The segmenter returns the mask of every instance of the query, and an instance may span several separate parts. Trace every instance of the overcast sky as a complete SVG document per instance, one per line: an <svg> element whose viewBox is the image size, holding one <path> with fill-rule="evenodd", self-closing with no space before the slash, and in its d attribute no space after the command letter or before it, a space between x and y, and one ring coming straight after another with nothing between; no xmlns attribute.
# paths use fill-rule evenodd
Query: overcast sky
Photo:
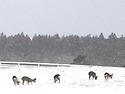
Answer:
<svg viewBox="0 0 125 94"><path fill-rule="evenodd" d="M45 34L49 35L53 35L58 33L60 35L74 35L85 36L89 34L94 35L100 35L101 31L105 36L107 36L113 32L114 34L115 32L117 36L125 35L125 0L0 0L0 32L4 32L4 34L9 35L14 35L19 33L24 32L24 34L27 34L32 37L34 34L38 34L45 35Z"/></svg>

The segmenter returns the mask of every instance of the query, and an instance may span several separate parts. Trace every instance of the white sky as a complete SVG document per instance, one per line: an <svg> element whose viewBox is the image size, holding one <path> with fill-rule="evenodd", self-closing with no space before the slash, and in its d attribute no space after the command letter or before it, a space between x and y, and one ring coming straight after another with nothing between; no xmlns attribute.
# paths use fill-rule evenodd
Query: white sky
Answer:
<svg viewBox="0 0 125 94"><path fill-rule="evenodd" d="M60 35L75 35L84 36L89 34L94 35L98 35L102 32L106 37L113 32L114 34L115 32L118 37L125 34L125 0L0 0L0 32L4 32L4 34L9 35L14 35L18 33L24 32L24 34L27 34L32 37L34 34L53 35L58 33Z"/></svg>

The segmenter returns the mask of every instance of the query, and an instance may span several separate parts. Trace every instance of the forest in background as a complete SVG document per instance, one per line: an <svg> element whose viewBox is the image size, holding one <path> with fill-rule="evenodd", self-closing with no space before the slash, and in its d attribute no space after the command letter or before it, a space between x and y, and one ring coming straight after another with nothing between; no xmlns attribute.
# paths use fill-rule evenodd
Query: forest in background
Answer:
<svg viewBox="0 0 125 94"><path fill-rule="evenodd" d="M111 33L106 39L103 34L102 32L99 36L91 36L90 34L86 36L80 36L82 37L75 35L62 36L61 38L58 34L52 35L54 36L46 35L34 35L33 39L32 37L31 39L28 35L24 35L23 31L22 33L11 36L8 36L8 37L3 33L0 34L0 61L8 61L35 62L40 62L45 63L43 62L56 63L75 64L91 65L108 66L125 67L125 37L122 35L118 38L115 33Z"/></svg>

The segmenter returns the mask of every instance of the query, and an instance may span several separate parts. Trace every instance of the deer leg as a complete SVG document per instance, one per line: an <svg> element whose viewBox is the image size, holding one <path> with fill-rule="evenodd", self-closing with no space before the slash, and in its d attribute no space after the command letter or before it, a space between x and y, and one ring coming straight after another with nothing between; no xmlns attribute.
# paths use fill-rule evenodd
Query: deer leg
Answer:
<svg viewBox="0 0 125 94"><path fill-rule="evenodd" d="M24 86L24 81L22 83Z"/></svg>
<svg viewBox="0 0 125 94"><path fill-rule="evenodd" d="M90 79L91 75L90 77L89 75L89 81Z"/></svg>

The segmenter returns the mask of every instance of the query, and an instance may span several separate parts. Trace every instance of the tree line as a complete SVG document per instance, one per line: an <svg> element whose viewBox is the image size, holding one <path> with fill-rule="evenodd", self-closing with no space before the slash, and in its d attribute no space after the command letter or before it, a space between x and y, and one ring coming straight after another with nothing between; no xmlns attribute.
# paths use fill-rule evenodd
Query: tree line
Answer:
<svg viewBox="0 0 125 94"><path fill-rule="evenodd" d="M59 63L66 63L91 65L111 66L117 66L124 67L125 65L125 37L122 35L118 38L115 33L111 33L106 39L103 34L102 32L99 36L90 36L92 35L82 36L72 35L64 36L60 37L58 34L52 35L54 36L46 35L34 35L31 39L28 35L24 35L23 31L22 33L11 36L8 36L8 37L3 33L0 34L0 61L20 61L25 62L23 61L30 62L40 62Z"/></svg>

